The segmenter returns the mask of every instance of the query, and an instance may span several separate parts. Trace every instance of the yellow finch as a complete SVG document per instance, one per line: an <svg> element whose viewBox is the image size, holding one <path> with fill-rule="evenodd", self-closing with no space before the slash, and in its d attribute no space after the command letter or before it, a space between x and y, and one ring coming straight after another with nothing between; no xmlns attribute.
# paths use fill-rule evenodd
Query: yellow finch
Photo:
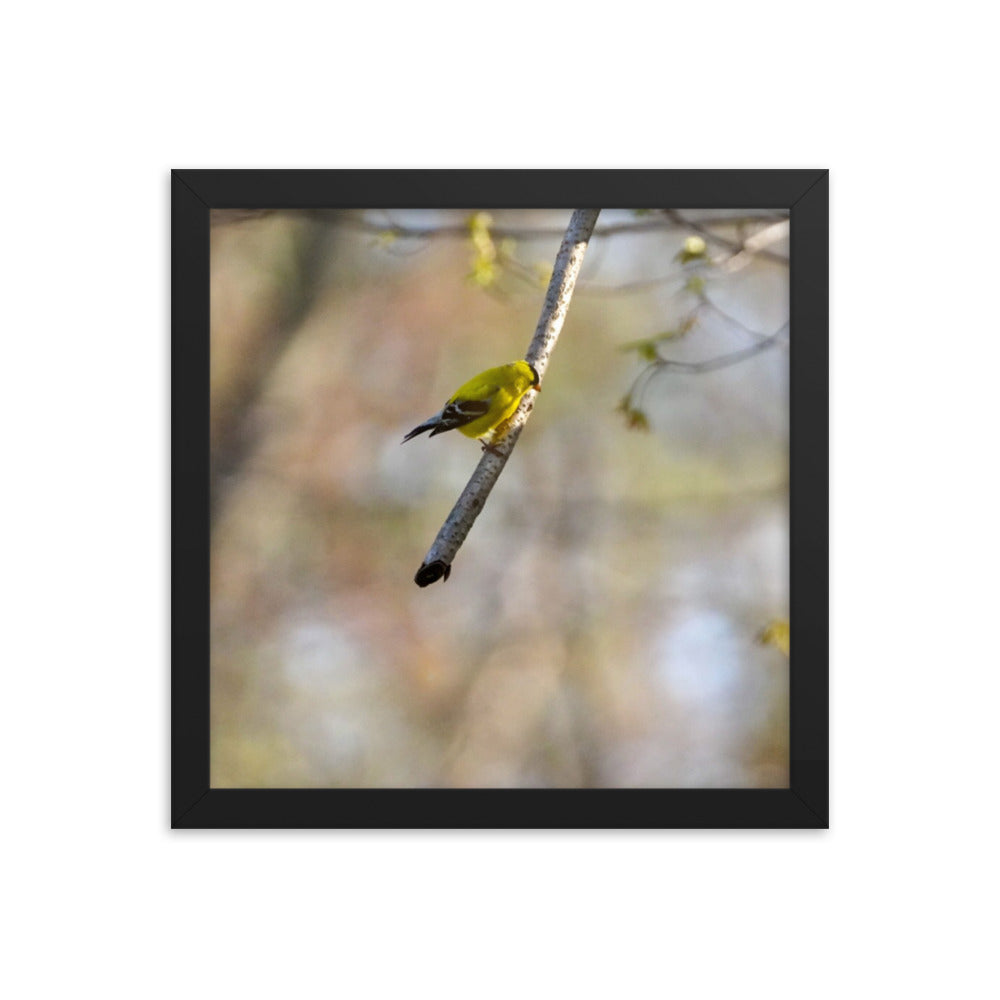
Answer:
<svg viewBox="0 0 1000 1000"><path fill-rule="evenodd" d="M495 432L515 411L523 396L532 388L540 392L539 377L535 369L525 361L517 361L481 372L460 387L448 400L442 410L409 432L404 438L404 442L426 431L432 436L457 428L466 436L482 440L487 444L492 443Z"/></svg>

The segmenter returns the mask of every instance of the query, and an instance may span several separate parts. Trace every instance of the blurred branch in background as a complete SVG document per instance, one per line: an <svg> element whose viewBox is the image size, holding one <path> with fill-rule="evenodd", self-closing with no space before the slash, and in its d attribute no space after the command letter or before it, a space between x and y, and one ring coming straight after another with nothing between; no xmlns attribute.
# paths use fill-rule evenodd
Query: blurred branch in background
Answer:
<svg viewBox="0 0 1000 1000"><path fill-rule="evenodd" d="M765 259L788 265L788 256L769 251L765 247L788 238L789 226L787 218L781 217L765 228L738 241L721 236L709 225L689 219L676 210L664 210L666 216L679 228L686 229L726 248L729 252L726 258L715 261L718 265L735 261L742 263L757 255ZM745 226L746 220L735 222L738 228Z"/></svg>
<svg viewBox="0 0 1000 1000"><path fill-rule="evenodd" d="M425 239L439 237L468 238L470 229L467 223L454 224L440 223L423 226L401 223L395 220L393 213L385 211L383 224L375 221L367 214L350 213L343 216L344 224L379 235L388 234L400 239ZM625 235L630 236L679 230L700 231L702 224L707 230L709 225L690 221L672 211L664 210L659 218L649 218L645 212L634 212L635 221L596 226L593 235L602 238ZM711 225L717 227L733 227L760 226L786 219L785 214L723 213L711 217ZM493 235L498 239L514 239L518 240L563 235L562 230L544 226L520 226L500 223L491 227Z"/></svg>
<svg viewBox="0 0 1000 1000"><path fill-rule="evenodd" d="M754 254L760 253L768 259L787 265L787 257L763 254L763 247L788 237L788 226L786 221L772 225L751 237L738 242L713 235L703 226L693 226L697 234L686 239L676 259L687 270L683 288L694 297L694 304L677 325L663 332L622 345L622 351L633 352L649 364L635 379L618 406L631 429L648 429L649 422L642 406L643 396L656 376L670 372L702 374L737 365L775 346L787 346L788 342L784 335L790 326L787 320L773 333L765 333L751 328L715 303L708 295L707 285L712 269L719 269L723 275L730 275L747 264ZM752 345L697 360L683 361L663 357L662 350L667 344L686 336L702 322L706 313L723 320L727 326L752 340ZM727 247L728 254L710 257L703 233ZM681 222L680 214L670 210L671 217ZM737 261L741 262L738 267L731 266Z"/></svg>
<svg viewBox="0 0 1000 1000"><path fill-rule="evenodd" d="M214 342L211 357L211 392L212 396L210 512L214 519L225 483L233 478L255 446L255 432L249 417L257 403L273 369L302 320L312 307L331 229L295 215L259 210L212 210L213 250L223 257L231 245L241 244L251 266L245 304L247 322L239 327L241 339L238 349L228 350L225 343ZM213 311L220 305L213 296ZM227 231L236 225L241 232Z"/></svg>

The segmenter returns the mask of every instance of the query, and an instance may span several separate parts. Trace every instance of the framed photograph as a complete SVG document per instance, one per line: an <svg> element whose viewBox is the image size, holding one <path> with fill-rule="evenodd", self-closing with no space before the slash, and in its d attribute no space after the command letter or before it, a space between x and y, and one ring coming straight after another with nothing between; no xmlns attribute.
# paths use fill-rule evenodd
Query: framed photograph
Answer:
<svg viewBox="0 0 1000 1000"><path fill-rule="evenodd" d="M820 170L339 171L175 170L172 175L172 827L182 828L827 828L828 816L828 171Z"/></svg>

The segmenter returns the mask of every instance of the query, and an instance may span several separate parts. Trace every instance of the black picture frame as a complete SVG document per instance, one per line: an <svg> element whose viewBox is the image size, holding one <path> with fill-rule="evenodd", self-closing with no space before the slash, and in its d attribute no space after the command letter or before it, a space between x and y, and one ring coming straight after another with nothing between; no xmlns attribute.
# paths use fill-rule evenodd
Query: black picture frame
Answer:
<svg viewBox="0 0 1000 1000"><path fill-rule="evenodd" d="M534 828L827 828L829 792L828 647L829 174L826 169L752 170L179 170L171 174L172 352L172 535L171 824L173 828L529 829ZM788 789L447 790L443 789L212 789L209 780L209 238L211 209L305 209L377 207L561 207L782 208L790 210L790 408L790 614L795 634L790 662L790 784Z"/></svg>

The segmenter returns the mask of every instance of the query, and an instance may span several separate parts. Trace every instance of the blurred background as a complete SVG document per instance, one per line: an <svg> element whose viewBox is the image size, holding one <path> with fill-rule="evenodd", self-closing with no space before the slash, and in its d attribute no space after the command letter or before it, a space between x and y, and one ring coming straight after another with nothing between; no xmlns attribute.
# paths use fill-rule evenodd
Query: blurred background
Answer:
<svg viewBox="0 0 1000 1000"><path fill-rule="evenodd" d="M788 782L788 326L787 219L778 211L603 212L532 417L446 581L418 589L412 577L481 455L479 445L458 433L400 441L473 373L523 356L534 331L569 211L214 212L211 249L212 521L211 579L212 787L786 787Z"/></svg>

